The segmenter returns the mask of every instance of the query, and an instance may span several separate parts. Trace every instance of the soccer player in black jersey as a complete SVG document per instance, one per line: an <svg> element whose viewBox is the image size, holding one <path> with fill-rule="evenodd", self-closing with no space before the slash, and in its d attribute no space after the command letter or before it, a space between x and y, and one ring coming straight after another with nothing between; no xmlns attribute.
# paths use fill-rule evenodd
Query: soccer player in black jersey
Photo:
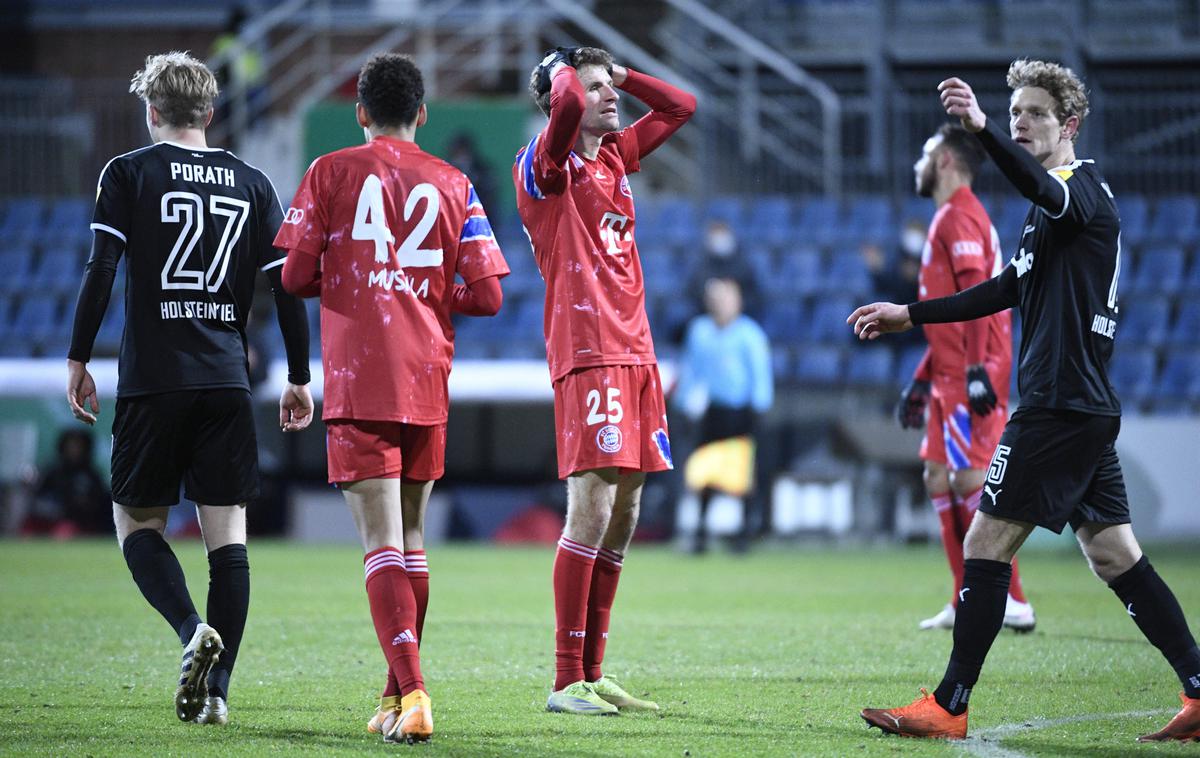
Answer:
<svg viewBox="0 0 1200 758"><path fill-rule="evenodd" d="M134 76L129 90L144 100L152 145L113 158L101 172L93 221L93 247L77 302L68 362L67 397L75 418L92 425L99 410L97 389L86 365L107 306L118 261L126 256L125 328L120 351L111 465L115 532L135 582L150 604L166 618L185 647L175 705L180 720L224 724L227 720L226 697L249 603L249 570L246 549L245 504L259 494L257 450L248 377L245 329L258 268L266 272L273 289L288 358L288 382L279 402L282 431L300 431L311 423L313 404L308 387L308 325L303 303L283 291L280 275L286 254L271 244L282 222L282 209L268 177L225 150L207 147L205 132L218 91L214 76L201 62L182 52L148 56L144 69ZM181 480L187 497L196 503L211 572L205 624L195 610L179 562L163 536L169 508L178 502Z"/></svg>
<svg viewBox="0 0 1200 758"><path fill-rule="evenodd" d="M1000 275L953 296L907 305L875 303L858 308L848 319L861 340L923 324L970 320L1018 306L1024 327L1018 367L1020 406L1008 423L989 466L983 501L964 542L965 569L949 664L938 690L898 709L864 709L862 718L885 731L915 737L965 738L967 731L967 705L986 655L1001 626L1013 556L1036 525L1058 532L1069 522L1094 573L1113 590L1137 626L1174 668L1183 686L1181 711L1160 731L1139 737L1139 741L1200 739L1200 652L1174 595L1147 560L1133 534L1121 468L1114 445L1119 430L1121 408L1106 374L1119 312L1117 286L1121 259L1119 214L1112 192L1092 161L1075 159L1074 141L1089 108L1083 84L1070 69L1043 61L1015 60L1006 78L1011 89L1009 134L983 114L969 85L954 77L938 85L944 109L975 134L1000 169L1032 205L1021 230L1018 253Z"/></svg>

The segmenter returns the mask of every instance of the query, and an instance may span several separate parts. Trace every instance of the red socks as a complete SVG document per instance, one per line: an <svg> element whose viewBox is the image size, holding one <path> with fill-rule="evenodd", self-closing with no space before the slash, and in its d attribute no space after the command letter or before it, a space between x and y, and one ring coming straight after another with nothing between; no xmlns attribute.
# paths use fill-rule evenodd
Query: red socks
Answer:
<svg viewBox="0 0 1200 758"><path fill-rule="evenodd" d="M416 604L416 633L418 640L418 648L423 638L423 626L428 604L429 586L429 579L426 555L424 550L404 551L404 558L406 569ZM398 696L401 694L399 684L389 666L387 681L382 697Z"/></svg>
<svg viewBox="0 0 1200 758"><path fill-rule="evenodd" d="M931 500L938 516L941 529L941 539L954 580L954 589L951 604L957 608L958 593L961 588L964 568L963 541L965 529L960 530L959 511L961 505L954 503L952 494L948 492L943 494L932 496Z"/></svg>
<svg viewBox="0 0 1200 758"><path fill-rule="evenodd" d="M556 626L555 639L556 673L554 690L560 690L573 683L584 679L583 656L588 625L588 601L598 549L582 544L563 536L559 539L553 570L553 584Z"/></svg>
<svg viewBox="0 0 1200 758"><path fill-rule="evenodd" d="M981 488L966 496L964 502L955 504L955 510L961 525L961 533L964 538L975 513L979 506L983 490ZM1012 571L1008 593L1012 597L1019 602L1025 603L1027 600L1024 594L1018 568L1018 562L1015 556L1012 562ZM961 586L961 573L956 584L956 599L957 591ZM960 541L960 555L961 553L961 539Z"/></svg>
<svg viewBox="0 0 1200 758"><path fill-rule="evenodd" d="M583 651L583 664L587 681L594 682L602 677L601 666L607 641L611 610L619 581L623 558L621 553L601 547L598 552L592 575L587 605L586 633Z"/></svg>
<svg viewBox="0 0 1200 758"><path fill-rule="evenodd" d="M416 689L425 690L419 662L418 637L414 630L416 626L416 601L405 567L404 557L395 547L386 546L365 555L364 560L367 593L372 617L378 638L391 672L398 684L399 694L404 695Z"/></svg>

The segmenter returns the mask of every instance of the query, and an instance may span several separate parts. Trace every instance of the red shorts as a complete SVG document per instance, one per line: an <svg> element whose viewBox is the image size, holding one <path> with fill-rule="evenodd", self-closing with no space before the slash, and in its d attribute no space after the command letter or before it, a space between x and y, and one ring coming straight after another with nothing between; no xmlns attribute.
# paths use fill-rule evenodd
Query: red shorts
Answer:
<svg viewBox="0 0 1200 758"><path fill-rule="evenodd" d="M935 384L930 398L926 434L920 449L920 458L942 464L952 470L971 469L987 470L1007 420L1007 407L1001 403L987 416L982 418L971 413L965 388L960 391L949 391Z"/></svg>
<svg viewBox="0 0 1200 758"><path fill-rule="evenodd" d="M573 371L554 383L558 470L559 478L565 478L575 472L611 467L631 471L654 472L673 468L670 449L665 405L658 368L653 365L603 366Z"/></svg>
<svg viewBox="0 0 1200 758"><path fill-rule="evenodd" d="M344 483L376 478L401 478L407 481L426 481L439 479L443 475L446 443L446 425L421 426L385 421L353 420L335 420L326 422L327 442L328 480L332 483Z"/></svg>

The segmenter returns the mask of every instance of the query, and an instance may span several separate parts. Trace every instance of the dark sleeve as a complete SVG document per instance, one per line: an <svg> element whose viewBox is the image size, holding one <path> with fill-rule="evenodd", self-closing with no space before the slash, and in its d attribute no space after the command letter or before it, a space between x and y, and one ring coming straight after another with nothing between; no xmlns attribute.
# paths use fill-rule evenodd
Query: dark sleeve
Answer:
<svg viewBox="0 0 1200 758"><path fill-rule="evenodd" d="M127 244L133 211L136 204L135 189L135 182L132 175L132 166L129 160L119 157L110 160L103 170L98 182L96 200L91 228L95 231L103 231L119 239L123 244Z"/></svg>
<svg viewBox="0 0 1200 758"><path fill-rule="evenodd" d="M954 295L909 304L909 315L913 325L968 321L990 315L1017 305L1017 278L1015 269L1010 263L999 275Z"/></svg>
<svg viewBox="0 0 1200 758"><path fill-rule="evenodd" d="M288 365L288 383L299 385L308 384L311 378L309 368L309 328L306 309L301 299L288 294L283 288L281 279L282 273L281 267L275 266L266 270L275 302L278 322L283 337Z"/></svg>
<svg viewBox="0 0 1200 758"><path fill-rule="evenodd" d="M92 250L85 268L85 273L77 299L68 358L85 363L90 360L95 338L101 324L109 302L117 265L125 248L125 242L107 231L97 230L94 234Z"/></svg>
<svg viewBox="0 0 1200 758"><path fill-rule="evenodd" d="M272 183L264 174L263 179L263 201L259 206L260 217L259 222L259 234L256 243L257 257L257 266L264 270L272 266L282 266L287 250L274 247L274 241L282 225L284 216L280 201Z"/></svg>
<svg viewBox="0 0 1200 758"><path fill-rule="evenodd" d="M975 134L1001 171L1022 195L1039 207L1052 219L1060 218L1066 210L1069 197L1065 182L1049 172L1027 151L1010 138L994 120L989 117L984 129Z"/></svg>

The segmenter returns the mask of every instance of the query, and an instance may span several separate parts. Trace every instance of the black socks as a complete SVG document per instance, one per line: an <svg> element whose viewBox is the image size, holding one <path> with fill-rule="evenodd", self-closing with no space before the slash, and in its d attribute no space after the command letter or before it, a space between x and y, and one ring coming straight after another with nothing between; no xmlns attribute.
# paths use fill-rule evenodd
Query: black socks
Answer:
<svg viewBox="0 0 1200 758"><path fill-rule="evenodd" d="M980 559L966 559L964 563L964 575L953 634L953 650L943 679L935 691L934 696L939 705L955 716L967 711L970 692L977 680L988 651L1002 627L1012 569L1010 563Z"/></svg>
<svg viewBox="0 0 1200 758"><path fill-rule="evenodd" d="M1200 698L1200 650L1188 628L1185 616L1175 596L1143 554L1139 562L1108 585L1125 605L1127 612L1150 643L1161 652L1178 675L1186 695L1191 698Z"/></svg>
<svg viewBox="0 0 1200 758"><path fill-rule="evenodd" d="M246 546L242 544L230 544L208 553L210 579L207 610L207 621L221 636L225 649L211 671L208 682L210 695L227 698L229 681L236 659L247 616L250 593L250 576Z"/></svg>
<svg viewBox="0 0 1200 758"><path fill-rule="evenodd" d="M123 553L134 580L146 599L167 621L178 634L182 645L186 645L191 639L200 620L187 589L184 574L175 555L160 533L152 529L142 529L129 534L123 542Z"/></svg>

